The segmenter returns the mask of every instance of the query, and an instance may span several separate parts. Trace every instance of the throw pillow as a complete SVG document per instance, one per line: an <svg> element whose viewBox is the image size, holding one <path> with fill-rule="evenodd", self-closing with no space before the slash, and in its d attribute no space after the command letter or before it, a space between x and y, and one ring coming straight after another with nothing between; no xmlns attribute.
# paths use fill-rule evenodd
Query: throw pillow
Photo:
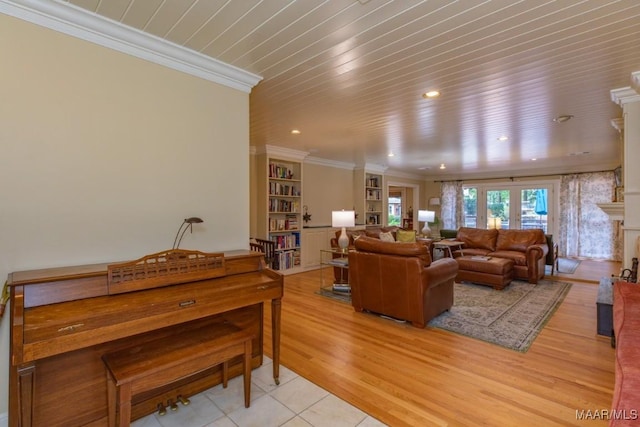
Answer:
<svg viewBox="0 0 640 427"><path fill-rule="evenodd" d="M410 243L416 242L416 231L414 230L405 230L399 229L396 233L396 238L398 242L412 242Z"/></svg>
<svg viewBox="0 0 640 427"><path fill-rule="evenodd" d="M395 242L395 240L391 232L381 232L379 235L380 240L383 241L391 242Z"/></svg>

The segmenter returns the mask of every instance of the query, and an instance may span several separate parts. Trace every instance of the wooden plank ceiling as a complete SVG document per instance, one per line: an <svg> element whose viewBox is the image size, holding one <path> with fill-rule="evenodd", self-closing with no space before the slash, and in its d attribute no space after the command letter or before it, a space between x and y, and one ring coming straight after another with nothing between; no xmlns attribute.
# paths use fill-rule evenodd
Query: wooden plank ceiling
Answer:
<svg viewBox="0 0 640 427"><path fill-rule="evenodd" d="M521 0L427 0L65 0L70 4L264 77L251 93L251 144L258 147L266 144L309 152L315 158L357 165L378 165L424 178L447 179L496 176L501 177L612 169L621 163L620 134L610 123L621 116L623 110L611 100L610 90L630 86L632 72L640 71L640 2L636 0ZM439 98L426 99L421 95L429 90L440 90ZM572 119L561 124L552 120L559 115L573 115Z"/></svg>

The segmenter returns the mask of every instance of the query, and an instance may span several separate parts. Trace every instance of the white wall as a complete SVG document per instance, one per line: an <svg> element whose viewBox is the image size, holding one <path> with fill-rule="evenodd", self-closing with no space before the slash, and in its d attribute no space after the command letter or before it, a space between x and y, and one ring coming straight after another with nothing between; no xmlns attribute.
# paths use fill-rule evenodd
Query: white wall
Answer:
<svg viewBox="0 0 640 427"><path fill-rule="evenodd" d="M640 170L637 165L637 160L640 155L640 101L635 101L626 103L623 108L624 118L624 165L623 169L624 179L624 251L623 268L632 268L632 258L640 256Z"/></svg>
<svg viewBox="0 0 640 427"><path fill-rule="evenodd" d="M205 222L194 227L194 233L185 235L181 248L215 251L248 248L249 230L249 94L191 76L0 14L0 231L0 279L10 272L48 267L128 260L170 248L179 225L185 217L200 216ZM6 312L0 326L0 412L7 412L9 349L9 316Z"/></svg>
<svg viewBox="0 0 640 427"><path fill-rule="evenodd" d="M350 210L354 208L353 191L353 170L305 162L303 174L303 189L302 193L303 205L308 207L308 212L311 216L311 221L302 224L310 227L325 226L331 226L331 212L335 210Z"/></svg>

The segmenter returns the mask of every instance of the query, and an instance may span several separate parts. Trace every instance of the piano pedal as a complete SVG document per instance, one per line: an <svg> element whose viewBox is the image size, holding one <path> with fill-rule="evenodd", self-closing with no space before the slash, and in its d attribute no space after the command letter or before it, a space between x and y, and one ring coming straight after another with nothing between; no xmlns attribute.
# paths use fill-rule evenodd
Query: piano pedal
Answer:
<svg viewBox="0 0 640 427"><path fill-rule="evenodd" d="M190 404L190 400L186 398L185 399L182 395L178 395L180 396L177 396L177 400L181 402L182 404L182 405L186 406Z"/></svg>
<svg viewBox="0 0 640 427"><path fill-rule="evenodd" d="M177 411L179 409L177 403L173 402L172 398L171 400L170 398L167 403L168 403L168 405L172 411Z"/></svg>
<svg viewBox="0 0 640 427"><path fill-rule="evenodd" d="M158 415L161 416L162 416L166 415L166 409L162 403L158 403L157 405Z"/></svg>

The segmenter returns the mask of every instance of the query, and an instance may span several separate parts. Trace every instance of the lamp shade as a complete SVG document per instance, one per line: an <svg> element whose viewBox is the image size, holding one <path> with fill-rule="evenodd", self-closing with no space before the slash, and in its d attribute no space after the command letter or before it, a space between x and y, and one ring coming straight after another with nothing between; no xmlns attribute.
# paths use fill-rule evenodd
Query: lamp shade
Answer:
<svg viewBox="0 0 640 427"><path fill-rule="evenodd" d="M346 251L348 247L349 241L346 231L345 227L351 227L355 226L355 211L332 211L332 227L341 227L341 233L338 239L338 244L340 248L344 251Z"/></svg>
<svg viewBox="0 0 640 427"><path fill-rule="evenodd" d="M435 219L435 211L422 210L418 210L418 220L420 221L429 222L433 222Z"/></svg>
<svg viewBox="0 0 640 427"><path fill-rule="evenodd" d="M490 217L488 220L488 228L491 229L501 229L501 218L499 217Z"/></svg>
<svg viewBox="0 0 640 427"><path fill-rule="evenodd" d="M421 232L424 236L428 237L431 235L431 231L428 224L431 222L434 222L435 218L435 212L433 211L423 210L419 210L418 213L418 220L424 222L424 226Z"/></svg>
<svg viewBox="0 0 640 427"><path fill-rule="evenodd" d="M332 227L351 227L355 226L355 210L347 211L344 210L340 211L332 211Z"/></svg>

